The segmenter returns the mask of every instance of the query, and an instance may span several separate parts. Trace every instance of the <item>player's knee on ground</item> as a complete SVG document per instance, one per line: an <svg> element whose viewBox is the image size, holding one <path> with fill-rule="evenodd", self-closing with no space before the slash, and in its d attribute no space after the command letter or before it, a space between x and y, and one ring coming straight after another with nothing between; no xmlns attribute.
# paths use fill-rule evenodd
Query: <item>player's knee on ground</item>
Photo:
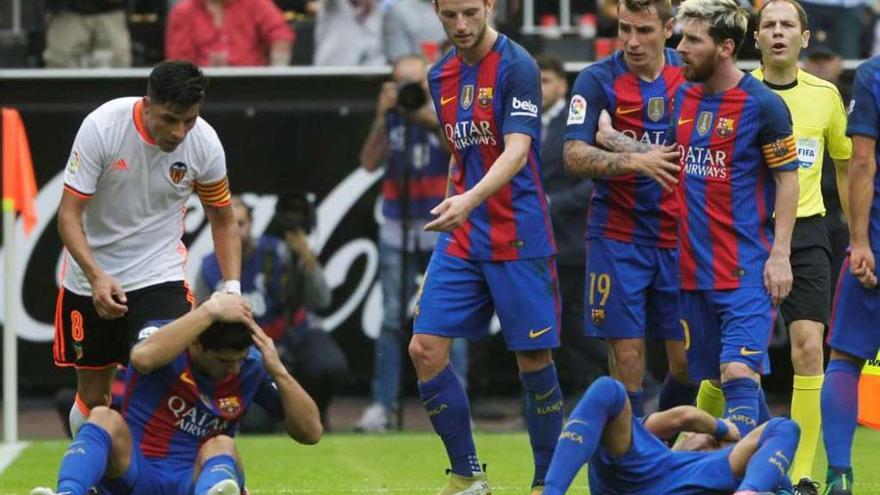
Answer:
<svg viewBox="0 0 880 495"><path fill-rule="evenodd" d="M741 378L749 378L757 381L759 377L757 372L744 363L736 362L730 362L721 364L721 381L724 382Z"/></svg>

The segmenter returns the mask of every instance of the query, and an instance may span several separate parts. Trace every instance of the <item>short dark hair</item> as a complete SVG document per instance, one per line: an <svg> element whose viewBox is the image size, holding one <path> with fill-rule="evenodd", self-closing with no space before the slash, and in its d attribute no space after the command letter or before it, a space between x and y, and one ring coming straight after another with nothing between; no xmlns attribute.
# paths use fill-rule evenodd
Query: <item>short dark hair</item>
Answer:
<svg viewBox="0 0 880 495"><path fill-rule="evenodd" d="M546 53L536 55L535 59L540 70L541 71L549 71L554 73L561 78L565 80L566 76L563 63L560 58L552 54Z"/></svg>
<svg viewBox="0 0 880 495"><path fill-rule="evenodd" d="M208 351L213 350L217 351L226 350L240 351L246 349L252 345L251 329L245 323L239 322L232 323L222 322L214 322L204 331L199 335L198 340L204 350Z"/></svg>
<svg viewBox="0 0 880 495"><path fill-rule="evenodd" d="M178 60L173 60L160 63L152 71L148 79L147 94L153 104L171 104L176 107L188 108L204 100L208 83L207 79L199 68L190 62Z"/></svg>
<svg viewBox="0 0 880 495"><path fill-rule="evenodd" d="M627 9L632 12L648 11L653 6L662 24L665 24L673 15L671 0L623 0L618 3L618 10L620 5L625 5Z"/></svg>
<svg viewBox="0 0 880 495"><path fill-rule="evenodd" d="M792 5L797 13L802 33L808 29L808 19L807 14L802 5L796 0L768 0L762 4L757 13L757 17L756 30L760 30L761 17L763 12L770 4L778 1L781 2L786 2Z"/></svg>

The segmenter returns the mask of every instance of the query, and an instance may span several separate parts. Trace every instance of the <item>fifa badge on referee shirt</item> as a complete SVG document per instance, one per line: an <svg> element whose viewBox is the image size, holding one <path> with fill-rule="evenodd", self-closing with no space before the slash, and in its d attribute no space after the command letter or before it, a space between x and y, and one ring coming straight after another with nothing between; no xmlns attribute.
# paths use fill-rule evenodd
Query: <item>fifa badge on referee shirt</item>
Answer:
<svg viewBox="0 0 880 495"><path fill-rule="evenodd" d="M460 99L461 101L461 109L467 110L471 105L473 101L474 97L474 85L469 84L463 87Z"/></svg>
<svg viewBox="0 0 880 495"><path fill-rule="evenodd" d="M720 117L716 126L716 132L718 136L723 138L728 136L733 133L734 127L734 119L730 118L726 118Z"/></svg>
<svg viewBox="0 0 880 495"><path fill-rule="evenodd" d="M187 170L187 165L182 162L175 162L170 166L169 173L171 179L174 184L179 184L184 177Z"/></svg>
<svg viewBox="0 0 880 495"><path fill-rule="evenodd" d="M661 120L665 112L665 97L652 97L648 100L647 109L647 114L650 120L657 122Z"/></svg>

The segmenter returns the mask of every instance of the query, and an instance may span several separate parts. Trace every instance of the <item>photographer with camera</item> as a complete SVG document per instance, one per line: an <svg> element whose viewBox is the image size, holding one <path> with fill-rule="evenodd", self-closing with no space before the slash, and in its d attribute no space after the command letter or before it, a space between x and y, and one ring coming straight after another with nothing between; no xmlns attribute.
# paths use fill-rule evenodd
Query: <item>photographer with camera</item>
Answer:
<svg viewBox="0 0 880 495"><path fill-rule="evenodd" d="M424 273L438 234L424 231L423 227L433 216L429 211L444 200L450 156L445 147L445 141L427 91L427 62L419 56L409 55L400 58L394 65L392 80L383 84L378 97L375 120L361 151L361 166L369 172L385 164L385 175L382 186L383 218L379 234L380 276L383 298L383 319L380 333L375 345L375 357L372 390L373 403L364 412L357 426L358 430L366 432L384 432L390 424L391 412L398 406L401 378L403 349L409 338L410 301L417 287L417 278ZM467 343L459 339L453 346L452 360L460 376L467 377Z"/></svg>
<svg viewBox="0 0 880 495"><path fill-rule="evenodd" d="M328 307L331 302L331 293L316 255L309 246L309 234L314 224L314 211L306 194L281 194L276 205L274 218L262 236L254 238L251 231L253 219L251 209L237 196L232 196L232 206L242 242L241 292L252 308L254 320L276 344L282 361L291 373L315 401L318 406L324 428L328 429L327 412L335 389L348 378L348 360L334 339L322 330L311 326L308 313ZM203 258L195 289L199 301L207 300L222 284L217 258L213 252ZM250 411L243 422L243 429L266 430L273 426L258 412Z"/></svg>

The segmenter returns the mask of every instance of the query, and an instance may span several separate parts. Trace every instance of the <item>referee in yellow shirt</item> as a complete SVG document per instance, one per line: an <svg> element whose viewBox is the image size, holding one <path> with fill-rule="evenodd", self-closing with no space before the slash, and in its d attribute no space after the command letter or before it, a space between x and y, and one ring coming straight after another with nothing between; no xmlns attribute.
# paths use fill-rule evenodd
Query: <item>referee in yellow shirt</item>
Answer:
<svg viewBox="0 0 880 495"><path fill-rule="evenodd" d="M821 192L821 174L825 148L834 161L841 202L846 213L846 176L852 149L850 140L846 135L846 114L840 93L835 85L798 69L798 58L802 49L807 47L810 35L805 11L796 0L771 0L764 3L758 13L756 38L763 66L752 73L783 98L791 112L800 166L799 174L800 190L796 224L793 233L791 259L794 281L791 292L779 308L789 330L794 377L791 416L801 428L801 440L789 475L795 483L794 495L818 494L817 484L811 481L811 473L821 427L820 401L823 378L823 334L830 317L831 305L831 250L829 237L822 218L826 212Z"/></svg>

